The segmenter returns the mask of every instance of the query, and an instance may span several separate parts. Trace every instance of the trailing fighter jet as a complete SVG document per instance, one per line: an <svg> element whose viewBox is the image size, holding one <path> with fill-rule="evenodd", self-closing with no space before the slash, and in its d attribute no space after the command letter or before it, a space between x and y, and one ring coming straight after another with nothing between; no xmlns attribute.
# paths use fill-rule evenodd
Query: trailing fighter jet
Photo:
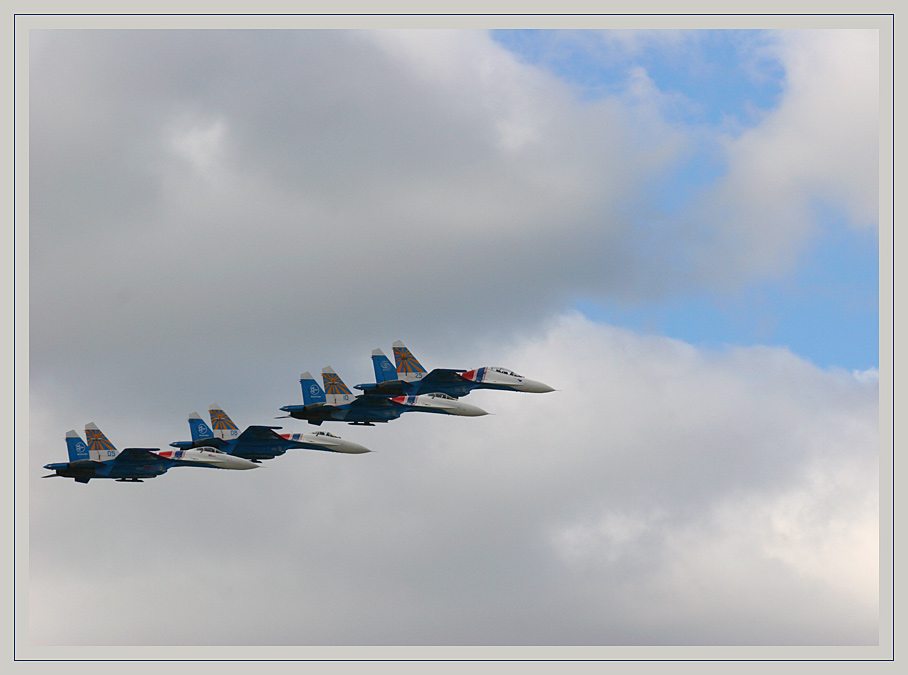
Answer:
<svg viewBox="0 0 908 675"><path fill-rule="evenodd" d="M324 391L309 372L303 373L300 378L304 404L283 406L281 410L298 419L304 419L312 424L319 425L325 421L342 421L347 423L371 426L375 423L396 419L406 412L427 412L463 416L479 416L489 414L479 407L461 402L443 393L434 393L416 396L354 395L331 367L325 367L322 372Z"/></svg>
<svg viewBox="0 0 908 675"><path fill-rule="evenodd" d="M314 434L278 434L273 430L282 428L278 426L251 426L241 433L227 414L218 406L213 404L209 408L211 427L206 424L197 413L190 413L188 420L193 441L178 441L170 444L175 447L182 448L196 447L198 445L214 445L225 453L257 462L283 455L288 449L308 449L353 454L360 454L370 452L368 448L326 432L318 432Z"/></svg>
<svg viewBox="0 0 908 675"><path fill-rule="evenodd" d="M554 391L549 385L526 378L508 369L497 367L484 367L468 371L452 369L435 369L428 373L401 341L395 341L393 346L396 368L379 348L372 351L372 357L376 383L360 384L355 387L369 394L389 395L441 393L454 397L464 396L474 389L491 389L537 393L544 393Z"/></svg>
<svg viewBox="0 0 908 675"><path fill-rule="evenodd" d="M189 466L237 470L257 468L257 464L245 459L228 455L213 447L203 446L175 451L154 449L127 448L119 452L95 424L91 423L85 426L87 443L72 429L65 434L70 462L48 464L43 467L55 472L44 477L70 477L81 483L87 483L93 478L106 478L120 481L139 482L147 478L153 478L176 466Z"/></svg>

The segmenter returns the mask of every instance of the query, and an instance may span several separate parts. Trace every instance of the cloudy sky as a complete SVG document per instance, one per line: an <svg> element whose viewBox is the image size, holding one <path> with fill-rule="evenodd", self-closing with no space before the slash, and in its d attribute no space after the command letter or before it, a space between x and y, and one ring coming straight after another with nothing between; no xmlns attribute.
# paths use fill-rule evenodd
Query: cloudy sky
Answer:
<svg viewBox="0 0 908 675"><path fill-rule="evenodd" d="M875 646L879 640L879 36L876 30L689 31L271 30L33 30L29 37L29 390L27 646L681 646ZM95 421L117 447L160 447L188 437L187 414L219 402L239 425L276 423L296 432L316 429L296 420L274 421L280 406L301 401L297 375L331 365L349 385L373 380L369 352L402 338L427 368L503 365L559 389L543 395L475 391L468 400L495 414L480 419L409 415L384 426L326 428L376 451L356 457L299 451L251 473L178 469L144 484L42 480L43 464L65 460L64 433Z"/></svg>

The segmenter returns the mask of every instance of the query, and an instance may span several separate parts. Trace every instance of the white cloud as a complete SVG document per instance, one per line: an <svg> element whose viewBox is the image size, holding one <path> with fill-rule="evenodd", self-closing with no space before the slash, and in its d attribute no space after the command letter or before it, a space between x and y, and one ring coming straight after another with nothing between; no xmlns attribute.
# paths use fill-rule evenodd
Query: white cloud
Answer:
<svg viewBox="0 0 908 675"><path fill-rule="evenodd" d="M777 52L787 72L779 107L767 114L759 125L725 141L729 174L706 196L700 216L717 238L716 250L707 250L721 276L739 281L755 274L787 272L818 227L817 205L830 205L846 214L853 225L878 228L879 178L879 44L876 30L779 31ZM712 265L701 259L706 270Z"/></svg>
<svg viewBox="0 0 908 675"><path fill-rule="evenodd" d="M178 156L184 159L199 173L205 175L210 173L220 162L223 151L224 139L227 132L227 125L223 119L218 119L207 123L203 122L183 121L179 124L175 124L171 132L170 145L171 150Z"/></svg>
<svg viewBox="0 0 908 675"><path fill-rule="evenodd" d="M707 274L719 249L744 272L785 259L805 236L792 217L805 202L785 184L772 184L756 197L746 179L807 123L806 105L832 104L798 65L804 54L828 55L827 35L792 50L791 92L765 126L730 143L732 170L718 197L747 215L699 242L674 220L657 229L635 227L650 208L648 187L682 158L690 138L663 119L664 95L642 71L623 97L582 103L558 80L517 61L480 32L367 34L341 31L194 33L75 33L46 34L31 71L30 452L32 639L39 643L398 643L613 643L775 641L866 642L876 629L873 557L878 375L819 370L785 350L747 347L712 353L672 340L597 325L572 315L537 326L567 299L588 291L631 297L687 285L675 254L701 253ZM183 415L217 399L241 425L270 422L281 405L299 400L297 373L332 364L350 385L369 379L368 350L404 337L426 366L506 365L560 389L543 396L475 392L470 399L496 415L475 419L406 417L382 428L339 430L378 452L356 458L296 453L249 475L179 469L139 486L37 479L41 465L63 457L62 432L94 420L117 446L162 445L186 436ZM867 213L863 186L808 160L789 173L797 188L836 188L856 214ZM763 197L779 205L779 233L747 229L765 211ZM863 112L816 131L815 140L837 140ZM841 84L836 61L804 71ZM213 570L213 584L192 583L195 569ZM175 560L184 570L153 586Z"/></svg>
<svg viewBox="0 0 908 675"><path fill-rule="evenodd" d="M140 485L32 479L32 637L37 643L131 641L236 644L860 644L875 641L878 605L878 385L840 371L822 371L782 350L761 348L706 352L673 340L602 326L569 314L513 347L493 348L482 356L560 388L547 395L474 392L469 399L495 414L473 420L412 414L375 429L331 428L377 451L357 458L300 452L275 460L256 473L178 470ZM107 431L116 444L175 433L176 420L158 420L159 428ZM110 633L65 635L68 625L90 625L99 610ZM41 462L63 452L62 439L44 439L47 429L34 429L36 441L47 441ZM82 587L93 602L57 600L64 582ZM178 561L176 576L151 593L148 578ZM480 366L480 362L445 362L410 345L426 366ZM196 584L187 570L210 568L212 584ZM177 595L193 612L174 612ZM133 597L147 598L138 614ZM91 552L80 545L91 534Z"/></svg>

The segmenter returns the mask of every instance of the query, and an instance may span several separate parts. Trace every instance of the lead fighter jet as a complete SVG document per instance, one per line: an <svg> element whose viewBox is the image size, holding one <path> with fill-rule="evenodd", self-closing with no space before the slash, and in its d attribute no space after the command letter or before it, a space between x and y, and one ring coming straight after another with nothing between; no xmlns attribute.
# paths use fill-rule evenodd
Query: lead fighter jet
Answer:
<svg viewBox="0 0 908 675"><path fill-rule="evenodd" d="M325 421L339 421L370 426L396 419L406 412L427 412L463 416L479 416L489 414L477 406L464 403L440 392L422 395L398 396L375 395L367 394L355 396L331 367L325 367L322 372L325 390L320 387L310 373L303 373L300 377L304 403L300 405L290 405L279 408L294 418L307 420L311 424L319 425Z"/></svg>
<svg viewBox="0 0 908 675"><path fill-rule="evenodd" d="M44 477L69 477L80 483L87 483L92 479L108 478L123 482L140 482L144 479L153 478L176 466L189 466L239 470L257 468L257 464L248 460L228 455L211 446L205 446L176 451L140 448L127 448L119 452L95 424L91 423L85 426L87 443L72 429L65 435L70 462L48 464L43 467L55 472Z"/></svg>
<svg viewBox="0 0 908 675"><path fill-rule="evenodd" d="M197 413L190 413L188 420L190 426L192 441L178 441L170 444L179 448L188 448L204 445L216 446L227 454L256 462L276 457L291 449L309 449L351 454L358 454L370 452L368 448L326 432L317 432L313 434L278 434L274 430L281 427L265 426L249 426L241 433L227 414L218 405L214 404L209 407L211 427L206 424Z"/></svg>
<svg viewBox="0 0 908 675"><path fill-rule="evenodd" d="M367 393L392 396L436 393L456 397L464 396L475 389L491 389L537 393L544 393L555 391L549 385L530 379L504 368L496 367L483 367L472 370L436 369L428 372L401 341L395 341L393 347L396 368L379 348L372 351L372 357L376 383L359 384L354 387Z"/></svg>

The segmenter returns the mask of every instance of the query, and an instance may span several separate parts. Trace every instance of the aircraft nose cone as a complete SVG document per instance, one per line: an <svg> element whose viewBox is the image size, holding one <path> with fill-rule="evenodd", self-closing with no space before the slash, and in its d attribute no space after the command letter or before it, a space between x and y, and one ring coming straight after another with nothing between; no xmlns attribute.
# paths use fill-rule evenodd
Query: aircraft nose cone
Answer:
<svg viewBox="0 0 908 675"><path fill-rule="evenodd" d="M225 462L226 468L240 470L244 470L260 468L261 464L239 457L230 457Z"/></svg>
<svg viewBox="0 0 908 675"><path fill-rule="evenodd" d="M461 405L458 414L465 416L483 416L488 414L488 412L479 407L474 405L461 402Z"/></svg>
<svg viewBox="0 0 908 675"><path fill-rule="evenodd" d="M520 391L531 393L546 393L555 391L555 389L544 383L532 380L524 380L519 387Z"/></svg>
<svg viewBox="0 0 908 675"><path fill-rule="evenodd" d="M357 443L349 441L345 441L344 444L343 451L349 454L362 454L371 452L370 449Z"/></svg>

